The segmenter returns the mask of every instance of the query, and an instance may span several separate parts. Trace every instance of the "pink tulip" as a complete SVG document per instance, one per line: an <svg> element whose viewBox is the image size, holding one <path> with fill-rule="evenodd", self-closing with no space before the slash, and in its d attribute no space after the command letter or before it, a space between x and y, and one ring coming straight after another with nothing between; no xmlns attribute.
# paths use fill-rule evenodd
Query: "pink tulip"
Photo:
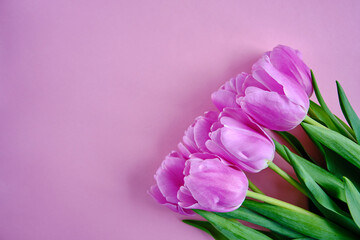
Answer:
<svg viewBox="0 0 360 240"><path fill-rule="evenodd" d="M266 53L269 57L273 66L279 71L289 77L293 81L299 83L306 92L309 98L313 92L312 80L310 70L310 68L303 62L301 53L299 51L283 45L279 45L273 49L273 51Z"/></svg>
<svg viewBox="0 0 360 240"><path fill-rule="evenodd" d="M185 175L184 186L180 187L178 194L179 206L186 209L199 209L216 212L229 212L238 208L244 201L248 187L248 180L243 172L232 167L216 155L208 154L195 154L186 162L186 166L184 171Z"/></svg>
<svg viewBox="0 0 360 240"><path fill-rule="evenodd" d="M274 143L267 133L257 124L252 121L240 108L237 109L225 108L219 116L218 121L212 125L208 141L206 141L206 146L209 151L210 152L217 155L241 169L248 172L258 172L264 169L268 166L267 162L273 160L275 151Z"/></svg>
<svg viewBox="0 0 360 240"><path fill-rule="evenodd" d="M288 47L282 46L278 46L271 52L265 54L253 65L252 72L252 76L248 76L244 82L243 87L243 93L238 96L237 102L251 118L261 125L272 130L287 131L292 129L299 125L306 116L309 106L309 96L312 92L311 78L309 68L304 64L295 51Z"/></svg>
<svg viewBox="0 0 360 240"><path fill-rule="evenodd" d="M166 206L172 210L181 214L188 215L193 214L192 210L184 209L178 205L178 201L177 194L180 188L180 187L184 185L184 176L183 172L185 167L185 160L182 155L177 152L171 152L165 159L160 166L157 171L154 177L156 181L156 185L152 186L149 192L152 197L160 203Z"/></svg>
<svg viewBox="0 0 360 240"><path fill-rule="evenodd" d="M186 130L183 138L183 142L178 145L180 151L185 158L189 158L191 154L200 153L211 153L215 154L244 171L253 172L258 172L267 167L267 161L271 161L274 156L274 144L272 140L264 130L260 126L255 123L245 114L241 108L224 108L220 114L215 112L208 112L203 116L197 117L194 123Z"/></svg>
<svg viewBox="0 0 360 240"><path fill-rule="evenodd" d="M167 156L158 170L155 175L156 185L151 187L150 192L154 199L160 203L179 213L188 215L193 213L191 209L199 209L217 212L227 212L235 210L241 205L245 198L248 187L248 180L243 172L232 167L223 160L216 156L211 154L195 154L191 155L190 159L185 161L181 154L174 152Z"/></svg>
<svg viewBox="0 0 360 240"><path fill-rule="evenodd" d="M285 46L279 45L270 52L265 53L253 66L251 75L243 73L223 85L219 90L212 94L212 100L220 111L225 107L240 107L255 121L262 126L272 130L285 131L291 130L301 123L307 113L309 106L309 98L313 91L312 82L310 74L310 70L302 60L300 52L289 47ZM236 102L237 106L233 103Z"/></svg>

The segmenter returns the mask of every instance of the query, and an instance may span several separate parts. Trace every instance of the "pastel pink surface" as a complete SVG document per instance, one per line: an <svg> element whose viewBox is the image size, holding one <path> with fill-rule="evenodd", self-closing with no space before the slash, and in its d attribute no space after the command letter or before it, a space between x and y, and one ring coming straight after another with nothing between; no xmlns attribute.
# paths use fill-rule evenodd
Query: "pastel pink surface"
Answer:
<svg viewBox="0 0 360 240"><path fill-rule="evenodd" d="M354 1L208 1L121 1L117 0L59 1L33 0L22 1L2 0L0 6L0 238L8 240L41 240L154 239L158 240L211 239L207 235L182 223L182 217L155 203L146 192L154 182L153 175L166 154L176 147L187 127L195 117L208 110L214 110L209 95L228 79L243 71L249 72L252 64L262 53L281 43L300 50L305 60L315 73L324 97L335 113L341 114L337 103L335 80L340 80L355 109L360 112L359 80L360 32L360 1ZM267 169L252 178L265 192L304 206L304 202L299 193ZM275 159L282 166L287 166L279 159Z"/></svg>

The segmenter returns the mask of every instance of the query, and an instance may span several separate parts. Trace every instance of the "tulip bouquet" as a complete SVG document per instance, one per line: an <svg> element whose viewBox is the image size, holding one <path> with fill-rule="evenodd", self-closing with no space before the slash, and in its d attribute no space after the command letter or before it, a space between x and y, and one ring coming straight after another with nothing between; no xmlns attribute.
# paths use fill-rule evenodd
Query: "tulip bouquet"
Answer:
<svg viewBox="0 0 360 240"><path fill-rule="evenodd" d="M289 47L280 45L265 54L253 65L251 74L242 73L226 82L221 88L212 94L212 100L219 112L210 111L195 119L194 123L187 129L178 149L167 156L155 174L156 184L148 191L156 201L181 214L188 215L198 214L207 221L187 220L183 221L212 235L214 239L249 239L253 240L270 239L360 239L360 120L351 106L341 86L337 81L339 102L347 124L332 113L322 97L313 74L309 67L303 61L300 52ZM267 196L247 178L246 173L257 173L268 167L273 170L307 197L313 205L310 211L272 197ZM299 124L324 156L322 160L315 160L307 153L302 144L296 137L288 132ZM287 161L295 171L297 180L272 162L276 152ZM283 146L271 136L279 136L288 143ZM314 91L319 104L309 100ZM244 222L252 223L253 228L248 227Z"/></svg>

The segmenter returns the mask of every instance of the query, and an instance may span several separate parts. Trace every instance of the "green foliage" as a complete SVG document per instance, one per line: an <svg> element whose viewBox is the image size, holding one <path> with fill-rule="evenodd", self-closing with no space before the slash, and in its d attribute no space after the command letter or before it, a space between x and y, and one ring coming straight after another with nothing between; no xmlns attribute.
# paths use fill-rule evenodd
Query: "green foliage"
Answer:
<svg viewBox="0 0 360 240"><path fill-rule="evenodd" d="M313 84L315 94L323 110L331 120L332 124L328 125L327 126L331 129L340 133L350 139L355 140L354 138L340 122L332 113L325 102L321 94L317 84L316 80L312 71L311 72L311 73ZM335 128L333 126L334 124Z"/></svg>
<svg viewBox="0 0 360 240"><path fill-rule="evenodd" d="M258 202L250 200L246 200L242 205L246 207L277 222L282 225L287 227L306 236L311 237L316 239L333 240L344 240L357 239L353 234L341 227L331 221L328 220L310 212L300 212L290 209L265 203Z"/></svg>
<svg viewBox="0 0 360 240"><path fill-rule="evenodd" d="M268 240L272 238L270 238L264 234L258 231L244 225L236 221L233 221L217 215L214 213L201 210L193 210L197 213L203 217L207 220L222 234L228 238L232 240L251 240L255 239L260 240Z"/></svg>
<svg viewBox="0 0 360 240"><path fill-rule="evenodd" d="M360 120L359 118L352 107L343 89L338 81L336 81L337 85L337 86L339 101L342 111L347 121L352 128L354 132L354 134L358 143L360 142Z"/></svg>
<svg viewBox="0 0 360 240"><path fill-rule="evenodd" d="M299 164L296 158L294 158L290 151L287 148L286 150L292 163L292 165L299 179L306 188L308 192L309 197L321 212L329 219L353 231L358 231L358 229L354 222L350 217L348 213L344 211L330 198L314 180L310 174Z"/></svg>
<svg viewBox="0 0 360 240"><path fill-rule="evenodd" d="M360 168L360 146L349 139L338 133L329 129L315 126L306 123L302 123L302 125L305 130L310 137L312 139L335 152L358 168Z"/></svg>
<svg viewBox="0 0 360 240"><path fill-rule="evenodd" d="M217 213L218 215L223 216L227 218L232 218L242 220L253 223L266 228L272 231L285 236L292 238L296 238L303 237L303 235L296 232L278 223L251 210L244 207L241 207L236 210L231 212L225 213Z"/></svg>
<svg viewBox="0 0 360 240"><path fill-rule="evenodd" d="M189 225L197 228L209 234L216 240L229 240L228 238L223 235L207 221L189 220L183 220L183 222Z"/></svg>
<svg viewBox="0 0 360 240"><path fill-rule="evenodd" d="M358 227L360 227L360 194L359 192L354 185L348 178L344 177L345 187L346 198L348 203L348 205L351 215Z"/></svg>

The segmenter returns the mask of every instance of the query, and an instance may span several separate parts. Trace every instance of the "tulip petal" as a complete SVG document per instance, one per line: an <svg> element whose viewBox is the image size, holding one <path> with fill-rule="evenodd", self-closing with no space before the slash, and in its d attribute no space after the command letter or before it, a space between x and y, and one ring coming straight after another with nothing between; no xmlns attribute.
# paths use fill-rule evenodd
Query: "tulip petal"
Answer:
<svg viewBox="0 0 360 240"><path fill-rule="evenodd" d="M218 113L211 111L210 112L206 112L204 117L198 117L196 121L194 127L194 140L196 144L198 149L202 152L206 152L208 151L206 147L205 142L209 139L209 135L210 129L213 123L217 120L218 114Z"/></svg>
<svg viewBox="0 0 360 240"><path fill-rule="evenodd" d="M180 142L178 145L179 152L183 155L183 157L187 159L191 154L192 154L189 150L184 144Z"/></svg>
<svg viewBox="0 0 360 240"><path fill-rule="evenodd" d="M259 171L267 167L267 161L271 161L274 156L274 144L265 137L251 132L246 131L223 128L221 131L221 141L224 146L232 155L246 163L250 164L255 161L259 166L256 166ZM261 146L261 151L259 151L259 146Z"/></svg>
<svg viewBox="0 0 360 240"><path fill-rule="evenodd" d="M179 190L178 192L179 206L183 207L181 208L196 209L201 208L201 207L191 194L191 193L186 187L182 186Z"/></svg>
<svg viewBox="0 0 360 240"><path fill-rule="evenodd" d="M253 70L252 74L255 79L260 82L270 90L279 94L280 95L286 95L286 97L294 103L302 106L305 108L309 108L309 102L308 97L305 91L297 80L287 76L275 68L272 64L269 57L265 55L257 61L253 66ZM246 95L249 88L247 88L245 94Z"/></svg>
<svg viewBox="0 0 360 240"><path fill-rule="evenodd" d="M188 127L188 128L185 132L185 133L183 137L183 142L186 147L187 148L189 152L194 153L198 151L198 149L195 143L194 138L194 126L192 125Z"/></svg>
<svg viewBox="0 0 360 240"><path fill-rule="evenodd" d="M306 92L309 98L313 92L312 81L310 72L310 68L302 61L301 53L300 52L289 47L283 45L279 45L273 49L270 55L271 62L274 66L277 69L288 76L297 81L298 81L303 88Z"/></svg>
<svg viewBox="0 0 360 240"><path fill-rule="evenodd" d="M157 171L155 177L158 187L163 196L165 197L168 202L177 204L178 200L177 197L177 193L180 188L184 182L183 178L184 178L183 172L185 165L185 160L180 154L176 152L172 152L171 154L167 156L160 167Z"/></svg>
<svg viewBox="0 0 360 240"><path fill-rule="evenodd" d="M242 73L237 75L235 79L235 88L234 88L237 94L238 95L243 96L244 94L244 90L243 86L246 79L249 75L248 73L242 72Z"/></svg>
<svg viewBox="0 0 360 240"><path fill-rule="evenodd" d="M191 166L189 175L185 179L185 185L189 190L194 198L196 199L203 210L219 212L226 212L235 210L241 205L245 198L248 187L248 182L246 176L242 171L236 170L223 163L218 159L208 159L204 160L196 159L191 159L185 164L190 164Z"/></svg>
<svg viewBox="0 0 360 240"><path fill-rule="evenodd" d="M196 214L191 210L189 209L185 209L180 206L176 205L178 204L169 203L161 193L157 185L153 185L148 193L160 204L164 205L173 211L185 215L192 215Z"/></svg>
<svg viewBox="0 0 360 240"><path fill-rule="evenodd" d="M255 88L248 88L245 97L241 98L239 103L244 111L252 118L258 123L263 126L270 129L280 131L287 131L295 127L300 124L305 117L307 113L307 109L300 105L295 104L286 97L287 96L280 95L275 92L270 92Z"/></svg>
<svg viewBox="0 0 360 240"><path fill-rule="evenodd" d="M239 107L236 103L236 93L225 90L219 89L218 91L214 92L211 96L211 98L214 104L219 110L220 112L223 108L227 107L231 107L236 108L234 107Z"/></svg>

